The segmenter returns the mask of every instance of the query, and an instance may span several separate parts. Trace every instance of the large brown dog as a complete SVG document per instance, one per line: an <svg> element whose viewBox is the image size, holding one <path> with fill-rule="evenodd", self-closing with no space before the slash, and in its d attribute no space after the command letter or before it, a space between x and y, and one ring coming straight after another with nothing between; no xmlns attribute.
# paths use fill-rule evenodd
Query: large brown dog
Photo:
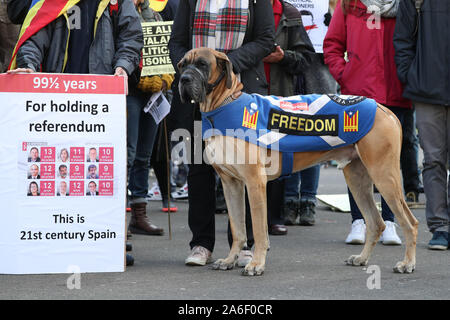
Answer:
<svg viewBox="0 0 450 320"><path fill-rule="evenodd" d="M328 151L300 152L294 154L293 171L298 171L324 161L336 159L342 166L345 178L358 206L363 214L367 227L366 242L360 255L353 255L346 260L348 265L359 266L367 265L371 253L385 227L384 223L376 207L372 192L374 183L394 213L396 218L402 229L406 244L405 258L394 266L394 271L400 273L412 273L415 267L415 257L418 222L409 209L403 197L400 174L400 157L402 134L400 123L393 113L385 107L378 105L373 126L369 133L355 144ZM233 243L227 258L217 260L213 265L214 269L226 270L234 267L239 253L246 241L244 193L244 186L248 187L255 243L254 256L243 272L244 275L261 275L264 271L267 250L269 246L267 219L266 186L267 181L277 178L282 171L279 165L275 171L269 169L268 158L275 159L281 164L281 154L276 151L269 151L234 137L214 136L206 140L206 153L222 180L233 238ZM221 106L225 108L227 101L240 97L243 86L232 71L232 66L226 55L207 48L200 48L189 51L179 63L178 68L181 74L179 89L182 100L199 103L201 112L209 112ZM226 158L228 153L240 157L253 156L255 161L216 161Z"/></svg>

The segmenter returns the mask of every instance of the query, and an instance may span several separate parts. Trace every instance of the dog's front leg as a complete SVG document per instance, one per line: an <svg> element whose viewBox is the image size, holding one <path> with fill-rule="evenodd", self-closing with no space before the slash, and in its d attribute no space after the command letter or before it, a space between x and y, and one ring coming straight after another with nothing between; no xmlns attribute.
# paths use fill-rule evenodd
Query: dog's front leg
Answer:
<svg viewBox="0 0 450 320"><path fill-rule="evenodd" d="M252 221L253 233L255 244L253 259L243 270L243 275L251 276L258 275L262 275L265 269L266 256L268 248L268 236L267 213L266 178L260 175L256 175L246 182L251 213Z"/></svg>
<svg viewBox="0 0 450 320"><path fill-rule="evenodd" d="M247 239L246 233L245 214L245 192L244 183L223 173L221 170L216 168L216 170L219 174L221 178L223 186L224 194L227 205L228 212L233 241L229 254L225 259L217 259L212 266L213 269L218 270L228 270L234 267L240 252L246 243Z"/></svg>

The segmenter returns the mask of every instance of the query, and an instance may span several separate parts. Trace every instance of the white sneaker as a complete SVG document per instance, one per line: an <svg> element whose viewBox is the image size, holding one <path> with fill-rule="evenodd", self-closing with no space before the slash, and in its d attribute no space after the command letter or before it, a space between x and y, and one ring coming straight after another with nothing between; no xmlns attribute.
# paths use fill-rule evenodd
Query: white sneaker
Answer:
<svg viewBox="0 0 450 320"><path fill-rule="evenodd" d="M161 192L157 183L153 183L153 186L148 192L146 199L152 201L161 201L162 199Z"/></svg>
<svg viewBox="0 0 450 320"><path fill-rule="evenodd" d="M176 191L171 193L171 197L174 199L187 199L188 197L188 187L187 182L186 184L182 186L179 190Z"/></svg>
<svg viewBox="0 0 450 320"><path fill-rule="evenodd" d="M195 246L192 250L189 256L186 258L185 263L186 265L197 266L203 266L207 264L212 262L212 252L207 249L201 246Z"/></svg>
<svg viewBox="0 0 450 320"><path fill-rule="evenodd" d="M238 267L244 267L252 260L253 256L253 254L251 250L241 250L236 264L237 264Z"/></svg>
<svg viewBox="0 0 450 320"><path fill-rule="evenodd" d="M380 240L383 244L384 245L401 245L402 243L396 232L396 224L393 222L389 221L385 221L386 227L380 238Z"/></svg>
<svg viewBox="0 0 450 320"><path fill-rule="evenodd" d="M363 219L356 219L352 224L351 232L350 232L345 241L345 243L350 244L364 244L365 242L365 238L366 228L365 223Z"/></svg>

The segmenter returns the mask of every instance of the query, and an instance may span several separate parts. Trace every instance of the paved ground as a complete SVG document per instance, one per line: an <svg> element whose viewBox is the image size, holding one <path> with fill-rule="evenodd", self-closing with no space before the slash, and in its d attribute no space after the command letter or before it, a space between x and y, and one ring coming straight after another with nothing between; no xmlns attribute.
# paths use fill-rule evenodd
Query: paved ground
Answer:
<svg viewBox="0 0 450 320"><path fill-rule="evenodd" d="M316 226L310 227L289 227L288 236L271 236L271 249L268 254L266 271L262 277L242 277L239 269L228 271L214 271L207 267L188 267L184 265L184 260L189 252L188 244L191 234L187 225L187 202L178 202L179 212L172 215L173 239L169 240L167 231L165 236L133 236L135 264L124 273L100 274L81 274L81 289L69 290L66 286L68 275L32 275L22 276L0 275L0 299L108 299L209 300L224 299L228 300L333 299L450 299L450 251L441 252L427 250L426 246L431 234L427 230L423 209L412 210L420 222L417 250L417 267L415 273L408 275L394 274L391 269L403 256L404 246L389 247L378 244L369 263L375 267L364 268L346 266L343 261L350 255L359 253L362 247L346 245L344 240L350 228L350 215L331 211L322 204L318 205ZM346 189L342 173L333 167L321 170L319 193L345 193ZM226 229L227 215L216 215L217 238L214 258L224 257L227 253ZM159 212L160 204L153 202L150 208L150 215L154 223L167 229L167 214ZM378 267L380 271L379 289L369 289L368 284L378 284L372 281L374 274L366 272Z"/></svg>

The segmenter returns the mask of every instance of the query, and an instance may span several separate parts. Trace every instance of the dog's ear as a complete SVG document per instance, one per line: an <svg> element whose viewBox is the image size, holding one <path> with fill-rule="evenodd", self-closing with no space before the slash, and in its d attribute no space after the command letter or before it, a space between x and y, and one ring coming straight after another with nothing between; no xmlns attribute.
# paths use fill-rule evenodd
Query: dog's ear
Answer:
<svg viewBox="0 0 450 320"><path fill-rule="evenodd" d="M185 61L185 57L184 57L178 62L177 67L179 72L183 71L182 70L182 66L183 67Z"/></svg>
<svg viewBox="0 0 450 320"><path fill-rule="evenodd" d="M231 88L232 84L232 75L233 69L231 61L229 59L226 54L222 53L223 52L214 51L214 55L215 55L217 60L220 61L220 64L225 65L226 75L226 86L229 90Z"/></svg>

